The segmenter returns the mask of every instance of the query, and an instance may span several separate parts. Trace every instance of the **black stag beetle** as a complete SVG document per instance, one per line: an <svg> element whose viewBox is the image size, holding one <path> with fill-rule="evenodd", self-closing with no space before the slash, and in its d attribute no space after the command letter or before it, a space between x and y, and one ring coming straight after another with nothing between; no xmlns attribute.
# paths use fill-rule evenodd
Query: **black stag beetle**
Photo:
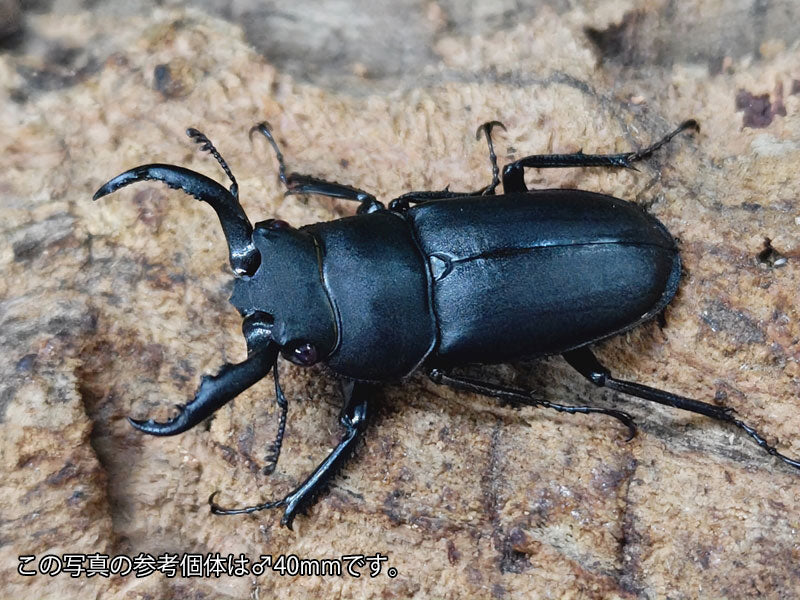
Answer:
<svg viewBox="0 0 800 600"><path fill-rule="evenodd" d="M229 510L208 499L214 514L237 514L284 507L281 523L290 528L297 513L305 509L351 454L365 428L375 384L400 380L421 369L433 382L511 402L548 408L567 413L599 413L621 420L633 438L636 429L630 414L609 408L563 405L537 399L528 392L457 375L451 369L471 363L502 363L520 358L561 354L574 369L597 386L702 415L739 427L768 453L799 469L800 463L778 452L758 432L735 416L732 408L706 403L613 377L591 352L588 345L631 328L661 313L676 293L682 267L676 243L664 225L632 203L594 192L564 189L528 190L523 177L524 168L600 167L627 168L655 152L682 131L699 128L689 119L656 143L640 151L606 155L574 154L528 156L505 166L502 173L503 195L494 195L501 178L490 134L497 121L485 123L477 130L487 138L492 174L491 184L476 192L431 191L409 192L391 201L387 208L372 195L360 189L296 173L287 176L283 156L266 122L251 129L264 135L278 156L279 176L289 194L313 194L359 202L357 215L297 228L271 218L252 227L239 202L237 181L226 163L206 136L192 128L186 133L214 157L232 183L229 189L201 174L175 165L149 164L126 171L102 186L93 197L97 199L135 182L155 179L210 204L220 218L236 280L231 302L242 315L248 358L239 364L225 364L216 376L204 376L193 400L166 422L129 420L134 427L150 435L174 435L190 429L273 370L279 425L265 472L272 472L279 455L286 423L287 401L280 387L277 365L279 355L300 366L322 363L345 381L340 422L346 432L336 448L296 489L280 500Z"/></svg>

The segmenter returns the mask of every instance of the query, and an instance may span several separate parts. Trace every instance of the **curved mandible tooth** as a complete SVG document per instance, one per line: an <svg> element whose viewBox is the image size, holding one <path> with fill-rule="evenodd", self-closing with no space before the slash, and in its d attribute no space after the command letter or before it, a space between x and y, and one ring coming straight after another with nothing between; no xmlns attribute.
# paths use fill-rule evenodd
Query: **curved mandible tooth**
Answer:
<svg viewBox="0 0 800 600"><path fill-rule="evenodd" d="M213 376L204 375L193 400L183 407L179 408L179 413L165 422L158 422L151 419L146 420L128 419L132 426L145 433L158 436L169 436L184 432L198 424L235 397L267 375L277 360L279 349L276 343L269 343L250 354L246 360L240 363L223 365L218 374Z"/></svg>
<svg viewBox="0 0 800 600"><path fill-rule="evenodd" d="M253 244L252 239L253 228L236 197L219 183L202 174L176 165L158 164L140 165L122 173L101 186L93 196L94 201L126 186L141 181L161 181L173 189L179 189L199 200L210 204L218 216L229 247L229 257L232 268L237 275L252 275L259 266L261 259L260 254Z"/></svg>
<svg viewBox="0 0 800 600"><path fill-rule="evenodd" d="M174 435L188 430L191 426L187 424L188 420L185 412L181 412L175 417L171 418L165 422L157 422L152 419L142 420L126 417L129 423L138 430L151 435L162 436Z"/></svg>

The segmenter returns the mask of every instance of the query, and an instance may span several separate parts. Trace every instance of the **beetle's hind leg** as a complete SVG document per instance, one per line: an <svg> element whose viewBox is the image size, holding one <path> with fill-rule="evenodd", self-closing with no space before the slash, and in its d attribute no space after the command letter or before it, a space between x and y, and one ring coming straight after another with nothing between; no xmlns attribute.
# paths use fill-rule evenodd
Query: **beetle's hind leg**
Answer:
<svg viewBox="0 0 800 600"><path fill-rule="evenodd" d="M352 454L358 441L366 429L371 397L374 392L374 385L356 382L345 382L344 387L345 401L340 416L340 422L345 429L345 433L338 445L296 489L282 499L246 507L230 509L219 506L214 501L215 493L208 499L212 512L219 515L246 514L273 508L286 507L280 523L291 529L294 518L314 502L318 493L328 484L330 480L342 467Z"/></svg>
<svg viewBox="0 0 800 600"><path fill-rule="evenodd" d="M523 192L528 191L524 181L524 168L557 168L580 167L605 167L634 169L633 163L648 157L668 143L681 132L691 129L699 132L699 126L696 120L690 119L682 123L675 129L653 144L641 150L630 152L614 154L585 154L581 151L571 154L534 155L525 157L507 165L503 169L502 179L505 193Z"/></svg>
<svg viewBox="0 0 800 600"><path fill-rule="evenodd" d="M788 457L769 444L756 430L734 416L735 412L732 408L714 405L684 397L644 385L614 378L608 369L601 364L589 349L585 347L562 354L568 363L591 382L599 387L604 387L649 401L700 414L716 420L734 425L745 432L762 448L769 454L778 458L792 467L800 469L800 461Z"/></svg>
<svg viewBox="0 0 800 600"><path fill-rule="evenodd" d="M372 195L358 188L297 173L290 173L287 177L284 157L275 140L268 123L263 122L252 127L249 133L251 140L254 133L261 133L267 140L274 151L279 164L279 178L287 189L286 195L312 194L359 202L357 214L363 214L385 209L384 205Z"/></svg>
<svg viewBox="0 0 800 600"><path fill-rule="evenodd" d="M503 400L512 403L547 408L570 414L585 414L594 413L607 415L621 421L628 429L627 441L631 441L636 434L636 427L631 415L622 411L597 407L563 405L533 398L526 390L507 387L466 377L458 376L435 368L428 371L428 376L434 383L447 385L453 388Z"/></svg>

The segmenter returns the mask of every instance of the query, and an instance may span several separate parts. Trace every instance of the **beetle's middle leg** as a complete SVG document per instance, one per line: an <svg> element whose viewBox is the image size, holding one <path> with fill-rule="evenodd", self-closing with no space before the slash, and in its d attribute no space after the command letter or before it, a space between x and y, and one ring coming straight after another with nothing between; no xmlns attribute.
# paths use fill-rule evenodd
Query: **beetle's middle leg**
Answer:
<svg viewBox="0 0 800 600"><path fill-rule="evenodd" d="M492 171L492 181L488 186L472 192L451 192L449 186L442 190L434 191L414 191L403 194L390 202L389 209L401 213L407 211L412 204L419 204L435 200L440 200L487 195L494 195L496 187L500 184L499 170L491 136L491 132L494 127L499 127L505 130L505 126L499 121L490 121L479 126L476 132L476 140L483 131L487 140Z"/></svg>
<svg viewBox="0 0 800 600"><path fill-rule="evenodd" d="M492 179L491 184L473 195L494 195L496 187L500 184L499 168L497 164L497 157L495 153L491 136L491 132L494 127L500 127L505 131L506 129L502 122L494 120L484 123L477 128L476 133L476 139L479 139L481 132L483 132L487 141L489 152L489 156L492 169Z"/></svg>
<svg viewBox="0 0 800 600"><path fill-rule="evenodd" d="M754 429L734 416L735 412L731 407L718 406L684 397L644 385L614 378L608 369L602 365L588 348L584 347L562 354L569 364L591 382L599 387L604 387L649 401L700 414L719 421L732 424L745 432L762 448L769 454L778 458L790 466L800 469L800 461L787 457L772 446Z"/></svg>
<svg viewBox="0 0 800 600"><path fill-rule="evenodd" d="M521 389L512 388L461 376L455 376L450 373L435 368L428 371L429 378L436 384L443 384L457 389L503 400L512 403L547 408L570 414L585 414L594 413L603 414L615 418L624 424L629 430L628 441L635 437L636 427L631 415L622 411L597 407L563 405L533 398L531 394Z"/></svg>
<svg viewBox="0 0 800 600"><path fill-rule="evenodd" d="M634 169L633 163L648 157L670 141L680 133L688 129L699 131L699 125L695 120L691 119L682 123L674 130L653 144L643 149L631 152L614 154L585 154L581 151L571 154L532 155L518 160L505 166L503 170L503 184L505 193L512 193L529 191L524 182L524 168L557 168L580 167L596 167L627 168Z"/></svg>
<svg viewBox="0 0 800 600"><path fill-rule="evenodd" d="M357 188L335 182L331 182L311 176L295 173L286 174L286 168L283 155L275 140L268 123L263 122L251 128L250 137L256 132L263 134L274 151L279 164L279 178L287 189L286 195L314 194L323 196L355 201L360 203L356 213L361 214L374 212L380 210L385 210L385 206L372 195L367 192Z"/></svg>
<svg viewBox="0 0 800 600"><path fill-rule="evenodd" d="M340 416L340 422L345 429L345 433L338 445L297 488L281 500L267 502L253 506L231 509L221 507L214 502L215 492L209 499L212 513L220 515L241 514L251 513L266 509L285 507L281 523L291 529L294 517L313 503L318 493L327 485L330 480L342 467L352 454L358 441L366 429L370 399L375 390L373 385L357 382L347 382L343 384L345 400Z"/></svg>

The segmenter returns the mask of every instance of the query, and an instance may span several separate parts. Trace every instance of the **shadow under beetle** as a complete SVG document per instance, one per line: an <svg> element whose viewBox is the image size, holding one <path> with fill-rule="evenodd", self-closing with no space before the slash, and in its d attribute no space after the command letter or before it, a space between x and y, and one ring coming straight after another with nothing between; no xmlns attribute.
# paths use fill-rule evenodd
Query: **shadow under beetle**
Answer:
<svg viewBox="0 0 800 600"><path fill-rule="evenodd" d="M698 126L690 119L656 143L640 151L605 155L573 154L528 156L503 167L503 195L494 195L501 178L490 134L497 121L485 123L476 132L486 136L492 171L492 183L477 192L412 191L392 200L387 208L372 195L360 189L296 173L287 175L284 160L267 123L250 130L264 135L277 155L280 179L290 194L314 194L359 202L357 215L294 229L285 221L269 219L252 227L239 202L236 178L208 138L193 128L186 133L216 159L232 183L228 189L204 175L175 165L149 164L126 171L99 188L94 200L141 180L158 180L210 204L220 218L236 280L231 301L243 316L243 331L249 355L242 363L224 365L216 376L204 376L193 400L166 422L128 420L139 430L154 435L174 435L190 429L273 370L280 425L264 471L272 472L278 459L286 423L287 403L278 379L278 355L304 367L321 362L346 381L340 421L346 432L337 447L298 487L283 499L237 509L222 508L209 498L214 514L236 514L281 507L285 509L281 522L290 528L297 513L306 508L351 454L365 428L375 384L399 380L421 369L436 383L479 394L568 413L599 413L614 417L628 427L630 440L636 432L632 417L623 411L597 407L561 405L533 398L528 392L456 375L450 369L471 363L500 363L525 357L561 354L574 369L597 386L709 417L741 428L768 453L799 469L800 463L778 452L754 429L734 416L733 408L709 404L613 377L588 349L589 344L627 330L660 313L677 293L681 267L677 245L664 225L632 203L593 192L564 189L528 190L523 177L524 168L600 167L627 168L656 151L681 132Z"/></svg>

